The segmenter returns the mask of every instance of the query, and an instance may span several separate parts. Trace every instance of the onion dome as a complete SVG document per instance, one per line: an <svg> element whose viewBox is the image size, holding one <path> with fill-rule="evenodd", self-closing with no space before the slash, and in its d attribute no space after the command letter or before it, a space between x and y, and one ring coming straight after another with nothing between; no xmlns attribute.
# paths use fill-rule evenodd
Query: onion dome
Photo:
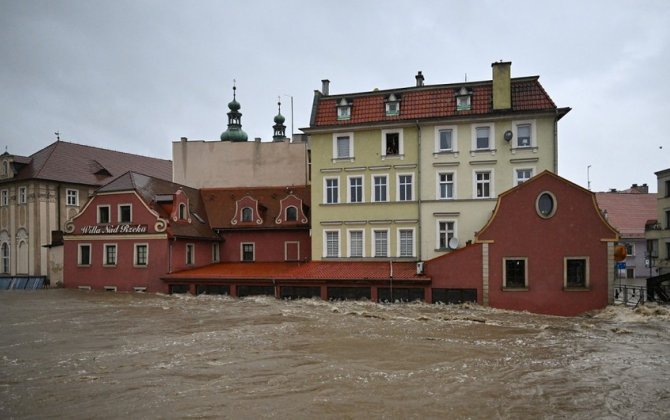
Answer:
<svg viewBox="0 0 670 420"><path fill-rule="evenodd" d="M233 89L233 100L228 105L230 112L227 113L228 117L228 129L222 133L220 137L220 141L244 142L248 140L248 135L241 129L241 119L242 113L238 111L241 107L240 103L236 101L236 87L234 84Z"/></svg>
<svg viewBox="0 0 670 420"><path fill-rule="evenodd" d="M275 125L273 127L274 130L273 141L280 142L286 139L285 132L286 128L284 124L285 118L281 113L281 102L278 102L278 114L274 118Z"/></svg>

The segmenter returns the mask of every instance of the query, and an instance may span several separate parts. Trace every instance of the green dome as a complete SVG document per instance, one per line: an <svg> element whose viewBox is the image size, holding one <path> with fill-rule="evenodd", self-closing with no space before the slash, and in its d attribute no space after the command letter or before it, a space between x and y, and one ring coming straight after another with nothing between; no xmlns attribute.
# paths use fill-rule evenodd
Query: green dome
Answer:
<svg viewBox="0 0 670 420"><path fill-rule="evenodd" d="M237 99L233 99L228 105L229 109L232 111L239 111L239 110L241 107L240 103L235 100Z"/></svg>
<svg viewBox="0 0 670 420"><path fill-rule="evenodd" d="M274 117L274 119L275 123L279 124L283 124L285 121L285 117L283 115L279 114Z"/></svg>
<svg viewBox="0 0 670 420"><path fill-rule="evenodd" d="M246 142L248 139L248 135L241 129L240 129L234 127L230 127L220 135L220 141L242 142Z"/></svg>

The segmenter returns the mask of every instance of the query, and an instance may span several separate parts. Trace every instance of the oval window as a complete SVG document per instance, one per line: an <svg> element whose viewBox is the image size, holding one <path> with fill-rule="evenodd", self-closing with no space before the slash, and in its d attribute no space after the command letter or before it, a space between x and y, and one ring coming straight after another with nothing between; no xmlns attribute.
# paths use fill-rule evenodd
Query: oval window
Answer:
<svg viewBox="0 0 670 420"><path fill-rule="evenodd" d="M554 197L551 193L547 192L542 192L538 197L536 204L536 208L539 215L544 218L548 218L552 216L555 212L556 208L556 202Z"/></svg>

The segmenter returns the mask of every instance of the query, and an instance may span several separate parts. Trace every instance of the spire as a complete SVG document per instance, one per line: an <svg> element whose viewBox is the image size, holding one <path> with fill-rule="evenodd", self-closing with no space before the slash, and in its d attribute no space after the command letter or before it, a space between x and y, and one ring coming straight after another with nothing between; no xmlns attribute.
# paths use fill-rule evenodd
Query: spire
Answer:
<svg viewBox="0 0 670 420"><path fill-rule="evenodd" d="M233 80L233 100L228 104L229 112L227 113L228 117L228 127L226 131L222 133L220 137L221 141L242 142L247 141L248 137L241 127L241 119L242 113L238 111L241 107L240 103L236 101L236 91L235 80Z"/></svg>
<svg viewBox="0 0 670 420"><path fill-rule="evenodd" d="M279 97L278 100L278 114L274 117L275 125L273 126L274 130L273 141L276 142L280 142L286 139L285 132L286 126L282 123L284 123L285 119L283 115L281 115L281 102Z"/></svg>

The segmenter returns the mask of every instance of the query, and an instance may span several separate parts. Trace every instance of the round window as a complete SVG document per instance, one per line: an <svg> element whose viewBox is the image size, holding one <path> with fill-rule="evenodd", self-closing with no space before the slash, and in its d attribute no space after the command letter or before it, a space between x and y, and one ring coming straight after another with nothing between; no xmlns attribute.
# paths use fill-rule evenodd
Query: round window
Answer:
<svg viewBox="0 0 670 420"><path fill-rule="evenodd" d="M544 218L548 218L553 216L556 210L556 202L555 198L552 193L546 192L542 192L538 197L536 201L536 209L539 215Z"/></svg>

